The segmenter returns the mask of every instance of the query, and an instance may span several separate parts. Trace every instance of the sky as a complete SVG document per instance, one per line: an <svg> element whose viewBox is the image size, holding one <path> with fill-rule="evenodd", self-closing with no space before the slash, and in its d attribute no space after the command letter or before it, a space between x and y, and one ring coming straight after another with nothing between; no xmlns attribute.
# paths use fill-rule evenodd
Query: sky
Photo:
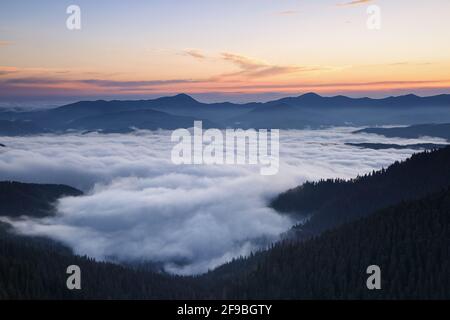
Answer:
<svg viewBox="0 0 450 320"><path fill-rule="evenodd" d="M410 93L429 95L450 92L450 1L446 0L356 0L138 0L130 1L108 0L9 1L1 0L0 5L0 102L22 100L54 100L90 98L141 98L168 95L184 92L204 101L264 101L279 97L314 92L325 95L338 95L382 97ZM81 8L81 30L70 30L66 27L67 7L74 4ZM374 14L366 12L373 5L380 10L380 29L368 29L367 22Z"/></svg>

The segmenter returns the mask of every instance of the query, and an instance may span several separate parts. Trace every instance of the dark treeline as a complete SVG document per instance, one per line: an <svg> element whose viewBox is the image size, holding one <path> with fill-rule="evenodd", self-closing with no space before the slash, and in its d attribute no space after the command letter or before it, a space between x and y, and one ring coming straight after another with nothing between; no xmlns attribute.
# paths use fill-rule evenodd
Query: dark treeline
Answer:
<svg viewBox="0 0 450 320"><path fill-rule="evenodd" d="M333 179L324 180L317 182L309 182L280 194L270 205L280 212L312 215L306 224L297 227L297 236L303 237L317 234L331 228L370 214L379 209L404 201L419 199L431 193L437 192L450 186L450 147L416 154L402 162L396 162L389 167L351 180Z"/></svg>
<svg viewBox="0 0 450 320"><path fill-rule="evenodd" d="M67 249L55 243L41 239L23 237L9 234L5 225L0 225L0 286L0 299L179 299L189 297L196 297L201 291L194 279L188 277L182 278L159 273L135 270L114 264L99 262L87 257L81 257L73 254ZM67 275L66 270L69 265L77 265L81 268L82 290L68 290L66 286Z"/></svg>
<svg viewBox="0 0 450 320"><path fill-rule="evenodd" d="M313 236L309 239L288 239L250 257L235 260L204 275L196 277L179 277L101 262L74 255L67 248L47 240L18 236L6 231L8 225L0 225L0 298L5 299L111 299L214 299L218 298L247 299L269 298L280 299L417 299L450 299L450 293L450 169L450 148L419 154L404 162L395 164L387 169L349 181L331 180L308 184L283 194L275 200L274 207L286 211L314 213L310 221ZM66 287L66 267L73 264L80 265L82 272L82 291L69 291ZM366 286L366 267L374 264L381 267L382 290L369 291Z"/></svg>
<svg viewBox="0 0 450 320"><path fill-rule="evenodd" d="M31 184L7 181L2 181L0 184L0 216L18 217L24 215L37 217L41 217L49 215L53 213L53 203L63 196L78 196L82 194L82 192L69 186L61 185Z"/></svg>
<svg viewBox="0 0 450 320"><path fill-rule="evenodd" d="M224 298L253 299L450 299L450 189L412 202L405 202L383 210L360 220L326 232L319 236L306 241L299 242L285 241L250 259L242 260L240 270L226 273L220 277L220 268L209 275L212 283L217 283L214 294ZM367 275L366 270L369 265L377 265L381 268L382 290L368 290L366 286ZM230 266L224 266L225 271Z"/></svg>

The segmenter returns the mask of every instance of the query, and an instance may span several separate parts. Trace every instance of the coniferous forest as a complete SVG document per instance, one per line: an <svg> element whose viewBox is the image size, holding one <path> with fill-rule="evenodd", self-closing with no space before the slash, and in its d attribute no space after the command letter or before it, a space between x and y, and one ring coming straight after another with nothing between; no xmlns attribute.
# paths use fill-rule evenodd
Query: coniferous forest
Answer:
<svg viewBox="0 0 450 320"><path fill-rule="evenodd" d="M0 224L0 299L450 299L450 147L438 150L417 154L405 161L396 163L385 169L351 180L330 180L307 183L280 195L271 202L272 207L285 214L305 214L311 217L305 224L298 225L279 243L245 258L236 259L214 270L200 276L174 276L139 266L122 266L75 255L61 244L42 238L25 237L14 233L6 222ZM2 214L14 218L21 208L34 207L36 217L53 214L51 205L58 196L81 194L78 190L64 186L48 186L3 182L0 186L2 193L0 208ZM82 273L82 290L70 291L66 288L66 267L74 264L80 266ZM378 265L381 270L381 290L368 290L366 286L368 265Z"/></svg>

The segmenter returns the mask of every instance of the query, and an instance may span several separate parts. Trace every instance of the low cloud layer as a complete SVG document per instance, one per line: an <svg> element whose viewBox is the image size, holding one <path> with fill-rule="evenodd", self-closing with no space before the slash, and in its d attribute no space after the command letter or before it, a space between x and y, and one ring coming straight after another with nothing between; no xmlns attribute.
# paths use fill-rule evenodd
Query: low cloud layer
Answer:
<svg viewBox="0 0 450 320"><path fill-rule="evenodd" d="M305 181L331 177L349 178L388 165L394 161L409 157L414 150L376 150L360 149L344 145L345 142L374 142L407 143L400 139L388 139L366 134L350 134L351 129L330 129L326 130L280 131L280 170L277 176L260 176L258 166L174 166L169 158L171 151L170 132L162 131L155 133L144 132L126 135L77 135L22 137L2 137L0 142L7 146L0 150L0 180L13 180L44 183L64 183L81 189L87 193L82 197L61 199L57 205L58 213L56 217L41 219L23 219L11 222L17 231L24 234L46 236L60 241L73 248L76 253L113 261L151 261L161 263L166 271L182 274L202 273L236 257L247 254L275 240L296 222L267 208L268 200L278 193ZM433 139L420 139L407 142L440 142Z"/></svg>

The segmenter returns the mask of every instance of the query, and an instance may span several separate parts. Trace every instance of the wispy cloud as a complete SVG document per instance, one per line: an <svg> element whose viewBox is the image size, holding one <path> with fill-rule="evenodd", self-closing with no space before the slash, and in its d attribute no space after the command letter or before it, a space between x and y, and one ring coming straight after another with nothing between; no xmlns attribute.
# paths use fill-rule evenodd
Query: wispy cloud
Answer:
<svg viewBox="0 0 450 320"><path fill-rule="evenodd" d="M434 63L430 62L412 62L403 61L399 62L396 62L388 64L386 65L391 66L422 66L431 65Z"/></svg>
<svg viewBox="0 0 450 320"><path fill-rule="evenodd" d="M290 74L298 72L302 72L313 71L321 70L321 67L305 67L293 65L280 65L270 64L263 61L232 53L225 52L221 54L222 59L233 64L242 70L234 73L225 74L220 77L234 77L239 76L245 78L261 78L286 74Z"/></svg>
<svg viewBox="0 0 450 320"><path fill-rule="evenodd" d="M199 50L189 49L191 54L183 53L202 63L210 65L215 63L220 67L215 74L192 78L134 78L122 73L104 73L78 69L24 68L19 68L7 66L0 66L0 96L5 97L31 97L52 96L56 97L65 95L80 96L145 95L162 95L183 92L194 94L212 92L248 94L253 94L266 92L291 93L306 91L315 91L325 93L341 93L351 90L355 92L380 92L388 90L401 89L410 91L435 88L441 92L450 87L450 79L437 75L433 78L418 80L409 79L402 77L395 79L388 77L377 82L361 81L339 81L346 79L338 78L329 78L325 79L309 76L325 72L338 73L353 66L302 65L280 64L272 63L244 55L230 52L224 52L210 56ZM361 66L361 70L355 71L361 73L366 69L370 70L374 68L424 68L432 62L426 60L422 61L395 60L388 63Z"/></svg>
<svg viewBox="0 0 450 320"><path fill-rule="evenodd" d="M0 41L0 47L4 47L9 46L13 43L9 41Z"/></svg>
<svg viewBox="0 0 450 320"><path fill-rule="evenodd" d="M17 68L13 67L4 66L0 66L0 75L7 75L13 73L17 71Z"/></svg>
<svg viewBox="0 0 450 320"><path fill-rule="evenodd" d="M189 83L193 83L197 80L185 79L159 80L127 81L103 80L105 79L89 79L87 80L77 80L77 82L87 84L91 84L104 87L139 87L152 86L165 85L174 84Z"/></svg>
<svg viewBox="0 0 450 320"><path fill-rule="evenodd" d="M225 78L239 78L246 79L253 78L251 79L263 78L282 75L285 74L290 74L300 72L323 70L323 68L315 66L316 67L308 67L293 65L281 65L271 64L264 61L238 54L228 52L224 52L218 56L208 56L200 51L195 49L190 49L188 50L184 50L183 53L196 59L201 60L219 61L219 60L228 62L239 68L241 70L230 73L226 73L211 77L208 81L219 81Z"/></svg>
<svg viewBox="0 0 450 320"><path fill-rule="evenodd" d="M362 4L371 2L374 0L357 0L353 1L337 4L337 6L349 6Z"/></svg>
<svg viewBox="0 0 450 320"><path fill-rule="evenodd" d="M349 88L357 90L359 88L369 90L374 89L379 90L383 90L383 88L397 88L408 87L412 88L433 86L444 88L450 88L450 79L438 79L434 80L429 80L407 81L398 80L388 81L360 82L338 82L316 83L264 83L242 84L235 89L239 88L242 92L251 91L279 91L279 90L291 92L298 92L307 90L310 91L321 91L321 89L333 89L333 91L343 91L349 89ZM219 90L229 88L224 86L225 87L215 87Z"/></svg>
<svg viewBox="0 0 450 320"><path fill-rule="evenodd" d="M278 15L295 15L299 13L299 11L295 10L286 10L284 11L278 12Z"/></svg>
<svg viewBox="0 0 450 320"><path fill-rule="evenodd" d="M185 49L183 52L184 54L192 57L196 59L203 60L207 58L205 54L203 54L200 50L194 49Z"/></svg>

